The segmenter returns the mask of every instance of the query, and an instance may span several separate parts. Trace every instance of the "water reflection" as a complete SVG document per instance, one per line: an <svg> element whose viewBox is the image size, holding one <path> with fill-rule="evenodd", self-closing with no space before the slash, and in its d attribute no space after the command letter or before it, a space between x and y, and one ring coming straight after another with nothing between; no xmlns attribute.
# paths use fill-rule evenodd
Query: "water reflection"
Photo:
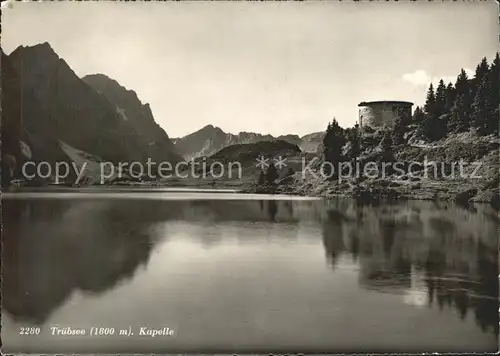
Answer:
<svg viewBox="0 0 500 356"><path fill-rule="evenodd" d="M329 270L325 272L331 277L344 267L346 256L359 270L356 275L360 290L397 295L411 308L434 308L443 312L453 310L462 320L471 314L482 329L491 333L498 333L498 253L497 248L498 220L494 214L482 207L472 211L450 204L415 202L390 205L362 206L346 200L324 201L241 201L237 200L225 201L197 200L192 201L63 199L8 199L3 201L3 306L15 320L27 320L40 325L75 292L100 294L132 279L139 270L146 267L156 245L171 238L168 221L181 221L200 225L199 229L190 231L188 237L204 247L215 247L227 243L228 235L242 242L252 239L253 245L269 253L271 241L266 237L273 236L274 242L283 243L276 226L287 226L287 235L303 239L304 246L294 241L300 249L319 244L320 251L325 254ZM312 274L293 276L294 286L302 278L314 278Z"/></svg>
<svg viewBox="0 0 500 356"><path fill-rule="evenodd" d="M155 208L153 204L141 208L123 205L111 202L99 203L82 202L78 204L62 200L8 200L3 202L3 276L3 307L17 319L26 319L40 324L73 292L78 290L89 293L101 293L111 288L123 279L131 278L138 267L147 263L155 231L148 231L148 223L154 218Z"/></svg>
<svg viewBox="0 0 500 356"><path fill-rule="evenodd" d="M340 210L336 207L330 207L323 223L323 242L330 267L335 268L336 262L342 254L351 255L354 261L359 261L360 271L359 282L363 287L381 292L405 295L405 301L416 306L427 305L431 307L436 304L440 310L453 307L463 320L469 311L473 312L477 323L484 331L498 334L498 260L497 241L498 221L493 215L473 213L471 209L464 210L459 207L451 207L447 204L424 210L403 204L394 206L372 207L357 206L353 204ZM351 221L343 215L348 211L356 218Z"/></svg>
<svg viewBox="0 0 500 356"><path fill-rule="evenodd" d="M278 211L278 206L275 200L269 200L268 203L268 211L269 217L271 221L275 221L276 215Z"/></svg>
<svg viewBox="0 0 500 356"><path fill-rule="evenodd" d="M206 200L192 201L172 201L166 202L151 200L141 204L135 200L124 200L12 199L3 199L2 204L3 238L3 306L16 319L25 319L41 325L75 290L90 293L101 293L112 288L121 281L132 277L139 266L147 264L152 247L159 237L154 225L160 222L170 220L242 221L276 221L279 202L273 200L260 202L261 210L254 209L253 201L231 201L224 203ZM198 235L204 245L209 246L220 243L220 235L206 233ZM281 219L293 221L293 206L285 210ZM168 238L168 231L162 229L162 239ZM266 211L262 211L263 204L267 204Z"/></svg>

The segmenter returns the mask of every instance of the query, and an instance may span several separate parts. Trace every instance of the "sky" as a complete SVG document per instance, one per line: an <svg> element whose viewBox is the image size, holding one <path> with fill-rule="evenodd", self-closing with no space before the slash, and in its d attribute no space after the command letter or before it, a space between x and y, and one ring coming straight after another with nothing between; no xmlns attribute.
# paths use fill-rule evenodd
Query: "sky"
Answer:
<svg viewBox="0 0 500 356"><path fill-rule="evenodd" d="M96 73L103 73L136 92L143 103L149 103L156 120L171 137L183 136L211 123L230 133L245 131L273 134L304 134L324 130L334 116L343 128L354 125L358 118L358 104L363 101L380 100L403 100L422 105L429 83L442 79L455 81L461 67L472 73L483 56L492 59L499 46L498 5L496 1L452 2L350 2L316 1L294 2L37 2L17 3L2 11L2 47L7 54L19 46L48 42L79 76Z"/></svg>

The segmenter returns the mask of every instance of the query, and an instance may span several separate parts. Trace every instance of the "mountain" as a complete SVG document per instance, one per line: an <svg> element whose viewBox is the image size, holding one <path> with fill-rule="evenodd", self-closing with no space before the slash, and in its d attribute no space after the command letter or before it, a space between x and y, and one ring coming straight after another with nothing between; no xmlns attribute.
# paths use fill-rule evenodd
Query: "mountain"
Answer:
<svg viewBox="0 0 500 356"><path fill-rule="evenodd" d="M313 153L321 152L323 149L323 139L325 135L324 131L320 132L317 132L309 134L306 135L301 137L301 141L300 146L303 151L308 152L315 152Z"/></svg>
<svg viewBox="0 0 500 356"><path fill-rule="evenodd" d="M270 141L261 141L250 144L237 144L226 147L222 149L210 157L210 159L222 162L235 162L237 161L243 164L249 163L247 164L255 165L256 160L261 156L268 157L273 157L293 155L300 155L301 151L298 146L283 140L274 140Z"/></svg>
<svg viewBox="0 0 500 356"><path fill-rule="evenodd" d="M293 144L296 145L300 146L301 142L301 138L297 135L292 134L288 134L286 135L282 135L277 137L276 139L279 140L285 141Z"/></svg>
<svg viewBox="0 0 500 356"><path fill-rule="evenodd" d="M245 144L256 143L262 141L282 140L298 146L304 151L309 152L317 152L317 147L322 141L322 136L317 142L312 139L306 142L306 150L302 146L304 140L297 135L284 135L277 137L249 132L241 132L237 134L226 133L221 129L212 125L208 125L195 132L181 138L172 139L177 150L187 161L197 157L205 156L209 156L225 147L238 144ZM314 136L317 140L319 137Z"/></svg>
<svg viewBox="0 0 500 356"><path fill-rule="evenodd" d="M97 86L105 82L113 82L103 86L102 93L78 77L64 60L57 55L47 42L29 47L20 46L6 58L7 67L2 66L2 72L6 72L10 78L19 78L20 86L4 86L3 98L15 96L16 100L5 100L4 110L8 113L17 113L22 124L22 135L33 156L34 162L47 161L52 164L58 161L73 162L63 149L61 143L111 162L146 162L147 158L175 163L182 159L176 152L167 134L155 123L148 105L142 105L137 97L121 87L115 82L104 76L92 76L86 80Z"/></svg>
<svg viewBox="0 0 500 356"><path fill-rule="evenodd" d="M107 98L110 102L116 106L116 110L125 122L126 121L135 130L140 138L148 147L148 156L155 162L166 160L171 162L183 160L176 152L173 144L167 134L155 121L149 104L143 104L139 99L136 93L123 87L116 81L102 74L95 74L83 77L82 80Z"/></svg>
<svg viewBox="0 0 500 356"><path fill-rule="evenodd" d="M209 156L225 147L237 144L255 143L261 141L270 141L275 139L270 135L264 135L247 132L241 132L237 135L226 133L221 129L212 125L207 125L201 129L184 137L174 139L174 145L178 152L187 160L202 156Z"/></svg>
<svg viewBox="0 0 500 356"><path fill-rule="evenodd" d="M14 171L21 157L21 137L22 133L21 114L20 91L20 81L8 57L2 50L1 55L1 70L2 90L1 94L2 118L0 121L1 129L1 149L2 182L9 181L14 174Z"/></svg>
<svg viewBox="0 0 500 356"><path fill-rule="evenodd" d="M291 171L296 172L302 170L304 162L308 162L313 155L302 152L298 146L287 141L274 139L276 140L260 141L252 143L248 143L236 144L225 147L209 157L205 156L194 159L190 165L182 174L186 176L184 180L174 179L178 182L182 182L185 185L191 185L208 184L214 186L218 186L223 185L242 188L247 187L257 182L260 174L264 166L268 167L270 163L274 163L278 171L279 178ZM198 178L203 176L203 181Z"/></svg>

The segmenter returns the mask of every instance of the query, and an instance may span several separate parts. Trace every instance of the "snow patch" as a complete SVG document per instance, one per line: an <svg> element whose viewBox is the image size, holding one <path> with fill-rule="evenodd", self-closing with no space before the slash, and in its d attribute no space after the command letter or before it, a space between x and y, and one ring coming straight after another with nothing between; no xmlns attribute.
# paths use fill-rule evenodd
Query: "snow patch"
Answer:
<svg viewBox="0 0 500 356"><path fill-rule="evenodd" d="M30 159L32 158L32 152L30 148L25 142L21 141L20 140L20 144L21 152L25 158Z"/></svg>
<svg viewBox="0 0 500 356"><path fill-rule="evenodd" d="M124 121L128 121L128 119L125 113L125 112L126 111L118 106L116 106L117 113L121 116Z"/></svg>
<svg viewBox="0 0 500 356"><path fill-rule="evenodd" d="M83 184L92 184L101 182L101 173L104 173L105 177L109 177L111 172L112 174L110 178L106 178L105 182L115 179L118 175L118 170L116 167L111 171L112 168L107 164L102 164L103 160L99 157L73 147L61 141L59 141L61 148L74 163L79 172L83 169L82 177L78 183Z"/></svg>

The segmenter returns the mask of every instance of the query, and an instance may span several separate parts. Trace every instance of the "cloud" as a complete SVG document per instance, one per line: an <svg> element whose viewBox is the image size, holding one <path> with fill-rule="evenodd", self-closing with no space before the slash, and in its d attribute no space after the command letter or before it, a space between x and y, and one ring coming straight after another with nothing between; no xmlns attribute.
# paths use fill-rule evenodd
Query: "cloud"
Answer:
<svg viewBox="0 0 500 356"><path fill-rule="evenodd" d="M407 81L416 86L427 85L431 82L431 78L427 73L425 70L418 70L412 73L407 73L402 76L403 80Z"/></svg>
<svg viewBox="0 0 500 356"><path fill-rule="evenodd" d="M435 87L442 78L446 85L450 82L454 84L456 80L458 73L454 76L432 76L423 69L419 69L412 73L403 74L402 79L418 87L428 87L431 82ZM474 76L475 72L468 68L464 69L470 79Z"/></svg>

